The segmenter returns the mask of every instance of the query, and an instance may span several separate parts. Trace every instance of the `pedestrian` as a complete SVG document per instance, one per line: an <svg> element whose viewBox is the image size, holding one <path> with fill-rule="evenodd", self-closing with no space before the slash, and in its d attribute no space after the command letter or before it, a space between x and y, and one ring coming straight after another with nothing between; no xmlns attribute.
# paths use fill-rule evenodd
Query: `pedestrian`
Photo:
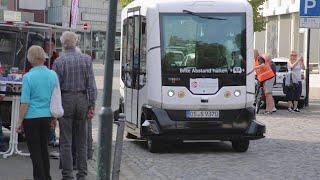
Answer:
<svg viewBox="0 0 320 180"><path fill-rule="evenodd" d="M45 65L46 65L51 69L54 62L59 56L59 52L56 51L55 42L56 42L54 37L52 35L51 39L47 38L44 41L44 51L46 52L47 56L46 62Z"/></svg>
<svg viewBox="0 0 320 180"><path fill-rule="evenodd" d="M97 93L92 64L90 56L76 52L77 36L74 32L67 31L62 34L60 39L64 52L53 64L53 68L57 73L59 78L62 95L62 104L64 108L64 116L59 119L60 135L60 154L62 170L62 180L73 179L72 135L74 131L77 136L75 137L76 152L77 156L76 160L77 170L77 180L85 179L87 175L87 133L88 129L87 116L94 113L95 104Z"/></svg>
<svg viewBox="0 0 320 180"><path fill-rule="evenodd" d="M87 143L87 159L91 160L93 156L93 146L92 129L92 119L94 114L88 114L88 126ZM73 142L72 148L73 156L74 161L76 157L76 148L74 143ZM76 47L76 52L81 53L82 53L81 49L78 47ZM73 138L75 139L77 137L76 134L73 134ZM92 59L91 60L92 62ZM74 163L75 165L75 162Z"/></svg>
<svg viewBox="0 0 320 180"><path fill-rule="evenodd" d="M55 38L53 37L50 39L48 39L48 38L44 40L44 50L47 56L45 64L47 67L51 69L54 61L58 58L59 54L56 50L55 47ZM58 146L58 145L56 141L56 131L55 133L56 124L52 124L52 127L50 128L49 137L49 146L54 146L52 147ZM50 156L54 157L54 156L50 154Z"/></svg>
<svg viewBox="0 0 320 180"><path fill-rule="evenodd" d="M17 133L21 133L23 128L25 133L28 147L33 166L33 174L34 180L51 180L48 147L48 136L50 128L50 122L53 120L50 109L51 96L56 83L60 83L57 80L57 74L50 70L45 66L44 66L46 55L41 46L31 46L28 51L28 60L33 67L23 78L21 97L21 101L18 125L16 129Z"/></svg>
<svg viewBox="0 0 320 180"><path fill-rule="evenodd" d="M274 100L272 95L272 91L275 80L275 75L270 65L270 57L268 54L265 58L260 55L259 54L258 50L254 50L255 66L254 70L255 69L258 82L263 86L264 92L266 99L266 109L264 113L267 114L271 114L271 113L276 111Z"/></svg>
<svg viewBox="0 0 320 180"><path fill-rule="evenodd" d="M301 71L305 69L304 61L302 57L298 58L297 52L293 51L290 53L290 57L287 66L288 68L288 72L292 75L295 82L293 83L292 84L292 88L289 88L289 89L286 95L288 100L288 111L291 112L300 112L300 110L298 108L298 102L300 99L302 91L302 82Z"/></svg>

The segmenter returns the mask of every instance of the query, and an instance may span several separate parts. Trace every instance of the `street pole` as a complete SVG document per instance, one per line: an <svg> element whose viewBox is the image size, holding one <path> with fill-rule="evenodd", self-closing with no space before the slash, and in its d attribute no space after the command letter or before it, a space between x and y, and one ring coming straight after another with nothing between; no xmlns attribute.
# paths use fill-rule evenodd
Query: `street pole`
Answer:
<svg viewBox="0 0 320 180"><path fill-rule="evenodd" d="M308 28L307 41L307 55L306 70L306 93L305 106L308 107L309 105L309 90L310 84L309 86L310 72L309 73L310 69L309 67L310 61L310 40L311 32L310 28Z"/></svg>
<svg viewBox="0 0 320 180"><path fill-rule="evenodd" d="M107 20L108 24L106 33L108 38L107 41L105 63L106 61L105 67L104 84L103 103L102 108L100 113L99 124L98 152L97 167L97 180L110 180L111 178L112 145L113 118L113 113L111 108L113 73L114 58L115 36L116 27L117 7L117 0L109 0L109 15Z"/></svg>

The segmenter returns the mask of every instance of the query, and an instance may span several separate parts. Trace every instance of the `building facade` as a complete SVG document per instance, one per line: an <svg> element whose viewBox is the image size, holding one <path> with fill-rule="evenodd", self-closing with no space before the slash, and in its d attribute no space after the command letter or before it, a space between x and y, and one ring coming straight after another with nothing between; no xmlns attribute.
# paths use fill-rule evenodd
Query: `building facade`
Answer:
<svg viewBox="0 0 320 180"><path fill-rule="evenodd" d="M82 51L90 55L95 59L104 59L105 55L106 47L106 32L108 28L107 25L107 18L109 10L108 5L109 1L103 0L79 0L79 7L77 19L77 26L75 31L80 35L80 43L79 45ZM70 16L71 0L51 0L48 4L48 13L47 23L59 25L66 27L69 27ZM115 48L117 52L120 52L120 20L121 10L119 6L118 11L117 31L116 42L116 46ZM84 24L87 24L87 30L83 29ZM58 40L61 34L56 34L56 37ZM58 48L62 48L61 47L58 43Z"/></svg>
<svg viewBox="0 0 320 180"><path fill-rule="evenodd" d="M274 57L289 57L290 51L296 51L302 56L306 58L307 54L307 42L308 30L305 28L299 28L299 18L300 0L267 0L263 6L262 14L266 19L266 30L262 32L256 32L254 36L255 42L253 46L261 52L270 53ZM310 34L311 38L310 51L310 66L311 70L317 72L319 68L320 52L320 31L317 29L312 29Z"/></svg>
<svg viewBox="0 0 320 180"><path fill-rule="evenodd" d="M18 6L18 0L0 0L0 22L13 21L34 21L34 14L31 12L21 11Z"/></svg>

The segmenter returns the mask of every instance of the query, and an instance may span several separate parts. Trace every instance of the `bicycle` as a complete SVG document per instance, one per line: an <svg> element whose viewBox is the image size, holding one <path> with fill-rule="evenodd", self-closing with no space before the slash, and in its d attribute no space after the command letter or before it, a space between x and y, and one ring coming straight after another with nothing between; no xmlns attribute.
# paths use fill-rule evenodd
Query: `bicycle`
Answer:
<svg viewBox="0 0 320 180"><path fill-rule="evenodd" d="M258 79L254 78L256 79L255 96L255 100L254 104L255 108L255 113L258 114L260 109L265 105L265 97L264 93L263 84L256 80ZM247 76L253 73L254 72L255 72L254 68L253 70L249 72L246 74Z"/></svg>
<svg viewBox="0 0 320 180"><path fill-rule="evenodd" d="M255 102L255 110L256 114L258 114L260 109L264 106L265 102L265 96L263 86L260 82L257 81L256 86Z"/></svg>

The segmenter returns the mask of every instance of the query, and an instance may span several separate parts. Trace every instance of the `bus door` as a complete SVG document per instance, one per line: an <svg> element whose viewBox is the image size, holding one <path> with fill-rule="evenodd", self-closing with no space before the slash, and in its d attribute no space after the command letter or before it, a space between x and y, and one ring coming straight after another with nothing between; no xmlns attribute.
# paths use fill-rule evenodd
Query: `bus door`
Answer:
<svg viewBox="0 0 320 180"><path fill-rule="evenodd" d="M131 16L124 20L123 26L123 34L122 71L122 79L126 87L125 90L125 100L124 111L126 115L126 120L131 124L133 128L138 128L139 122L141 105L139 101L139 92L142 87L142 83L143 79L141 77L145 76L145 69L144 71L145 63L142 63L141 62L141 56L142 58L141 49L141 38L142 33L141 28L141 22L140 9L133 9L132 11L128 11L128 13L133 13L135 16ZM145 58L142 59L145 62Z"/></svg>

